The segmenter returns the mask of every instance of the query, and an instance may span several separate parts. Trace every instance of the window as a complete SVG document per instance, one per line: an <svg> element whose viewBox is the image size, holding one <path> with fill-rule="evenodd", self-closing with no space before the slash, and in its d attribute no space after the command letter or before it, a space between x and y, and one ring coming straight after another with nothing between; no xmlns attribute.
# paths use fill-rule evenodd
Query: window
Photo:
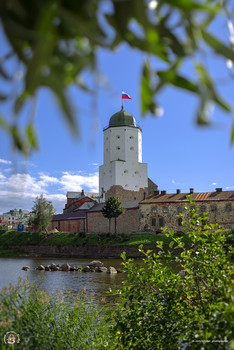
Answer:
<svg viewBox="0 0 234 350"><path fill-rule="evenodd" d="M120 139L120 136L118 135L115 137L118 139Z"/></svg>
<svg viewBox="0 0 234 350"><path fill-rule="evenodd" d="M227 212L231 212L232 210L231 204L227 204L229 205L226 205L226 210Z"/></svg>
<svg viewBox="0 0 234 350"><path fill-rule="evenodd" d="M169 209L168 211L168 207L164 207L163 210L164 213L168 213Z"/></svg>
<svg viewBox="0 0 234 350"><path fill-rule="evenodd" d="M124 173L128 173L128 169L127 171L125 168Z"/></svg>
<svg viewBox="0 0 234 350"><path fill-rule="evenodd" d="M139 174L139 172L137 171L135 171L135 174Z"/></svg>
<svg viewBox="0 0 234 350"><path fill-rule="evenodd" d="M152 214L156 214L157 212L157 208L155 207L153 208L152 209Z"/></svg>
<svg viewBox="0 0 234 350"><path fill-rule="evenodd" d="M130 150L134 150L134 147L130 147Z"/></svg>
<svg viewBox="0 0 234 350"><path fill-rule="evenodd" d="M130 139L133 139L135 137L131 136L130 135Z"/></svg>
<svg viewBox="0 0 234 350"><path fill-rule="evenodd" d="M120 147L118 146L115 148L118 150L120 150Z"/></svg>
<svg viewBox="0 0 234 350"><path fill-rule="evenodd" d="M164 226L164 218L159 218L159 224L160 228Z"/></svg>
<svg viewBox="0 0 234 350"><path fill-rule="evenodd" d="M183 212L183 208L180 206L178 207L177 208L177 213L182 213Z"/></svg>
<svg viewBox="0 0 234 350"><path fill-rule="evenodd" d="M182 218L178 218L178 226L182 226Z"/></svg>
<svg viewBox="0 0 234 350"><path fill-rule="evenodd" d="M156 226L156 219L154 218L152 218L152 223L151 224L152 226Z"/></svg>
<svg viewBox="0 0 234 350"><path fill-rule="evenodd" d="M200 208L201 212L205 212L206 210L206 206L201 206Z"/></svg>
<svg viewBox="0 0 234 350"><path fill-rule="evenodd" d="M213 212L217 210L217 209L216 205L211 205L211 211Z"/></svg>

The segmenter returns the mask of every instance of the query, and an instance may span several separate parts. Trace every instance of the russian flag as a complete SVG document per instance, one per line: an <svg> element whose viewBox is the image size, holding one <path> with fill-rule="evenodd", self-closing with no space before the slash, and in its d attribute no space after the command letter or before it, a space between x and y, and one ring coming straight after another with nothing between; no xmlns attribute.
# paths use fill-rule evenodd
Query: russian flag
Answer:
<svg viewBox="0 0 234 350"><path fill-rule="evenodd" d="M132 99L129 94L128 94L123 91L122 92L122 99Z"/></svg>

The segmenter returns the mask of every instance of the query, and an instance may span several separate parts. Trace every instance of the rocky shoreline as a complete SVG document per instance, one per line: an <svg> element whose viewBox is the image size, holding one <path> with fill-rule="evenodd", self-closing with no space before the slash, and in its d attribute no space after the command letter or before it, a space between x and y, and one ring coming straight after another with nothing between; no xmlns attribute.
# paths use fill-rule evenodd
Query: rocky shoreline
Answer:
<svg viewBox="0 0 234 350"><path fill-rule="evenodd" d="M41 271L67 271L88 272L97 272L113 274L117 273L121 273L124 271L116 269L112 266L105 267L103 263L102 262L97 260L94 260L82 267L81 265L76 266L72 266L67 263L60 265L62 264L57 264L57 265L53 263L49 265L45 266L43 265L39 265L34 269ZM24 266L23 265L22 270L27 271L31 268L28 266Z"/></svg>

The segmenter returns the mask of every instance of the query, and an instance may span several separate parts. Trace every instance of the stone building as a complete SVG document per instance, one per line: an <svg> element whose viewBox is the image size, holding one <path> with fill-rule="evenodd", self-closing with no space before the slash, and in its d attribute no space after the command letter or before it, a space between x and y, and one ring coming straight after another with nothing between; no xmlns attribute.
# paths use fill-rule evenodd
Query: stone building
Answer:
<svg viewBox="0 0 234 350"><path fill-rule="evenodd" d="M139 230L143 232L161 232L161 227L167 225L167 230L182 231L181 219L176 216L183 211L183 208L188 201L186 196L190 194L193 200L195 208L200 208L198 213L202 215L203 212L207 212L209 216L209 222L214 224L219 223L224 230L229 229L234 230L234 191L224 191L220 188L217 188L215 192L195 193L191 188L189 193L181 193L178 189L176 194L167 194L166 191L156 191L154 195L152 195L140 202L140 225Z"/></svg>
<svg viewBox="0 0 234 350"><path fill-rule="evenodd" d="M139 200L132 200L130 201L126 201L122 202L122 206L125 208L125 212L118 217L116 221L117 225L117 233L127 233L127 234L139 231L140 218L139 205ZM86 214L87 232L94 233L92 232L99 233L109 233L109 220L106 218L104 218L101 211L105 203L99 203L91 208ZM113 233L115 229L114 226L114 217L111 221L111 232Z"/></svg>

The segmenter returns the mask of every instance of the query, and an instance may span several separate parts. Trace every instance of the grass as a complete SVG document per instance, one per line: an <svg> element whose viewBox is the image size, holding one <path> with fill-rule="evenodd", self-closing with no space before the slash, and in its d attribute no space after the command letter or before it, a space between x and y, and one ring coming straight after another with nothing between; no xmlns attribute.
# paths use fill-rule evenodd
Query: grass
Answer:
<svg viewBox="0 0 234 350"><path fill-rule="evenodd" d="M170 243L171 239L167 237L163 234L132 234L128 235L124 234L107 234L87 233L89 234L81 233L55 233L47 235L42 232L26 232L8 231L0 234L0 252L6 250L9 246L36 245L56 245L95 246L128 246L146 244L154 244L158 241L162 241L166 244ZM184 235L184 242L189 244L188 237Z"/></svg>

